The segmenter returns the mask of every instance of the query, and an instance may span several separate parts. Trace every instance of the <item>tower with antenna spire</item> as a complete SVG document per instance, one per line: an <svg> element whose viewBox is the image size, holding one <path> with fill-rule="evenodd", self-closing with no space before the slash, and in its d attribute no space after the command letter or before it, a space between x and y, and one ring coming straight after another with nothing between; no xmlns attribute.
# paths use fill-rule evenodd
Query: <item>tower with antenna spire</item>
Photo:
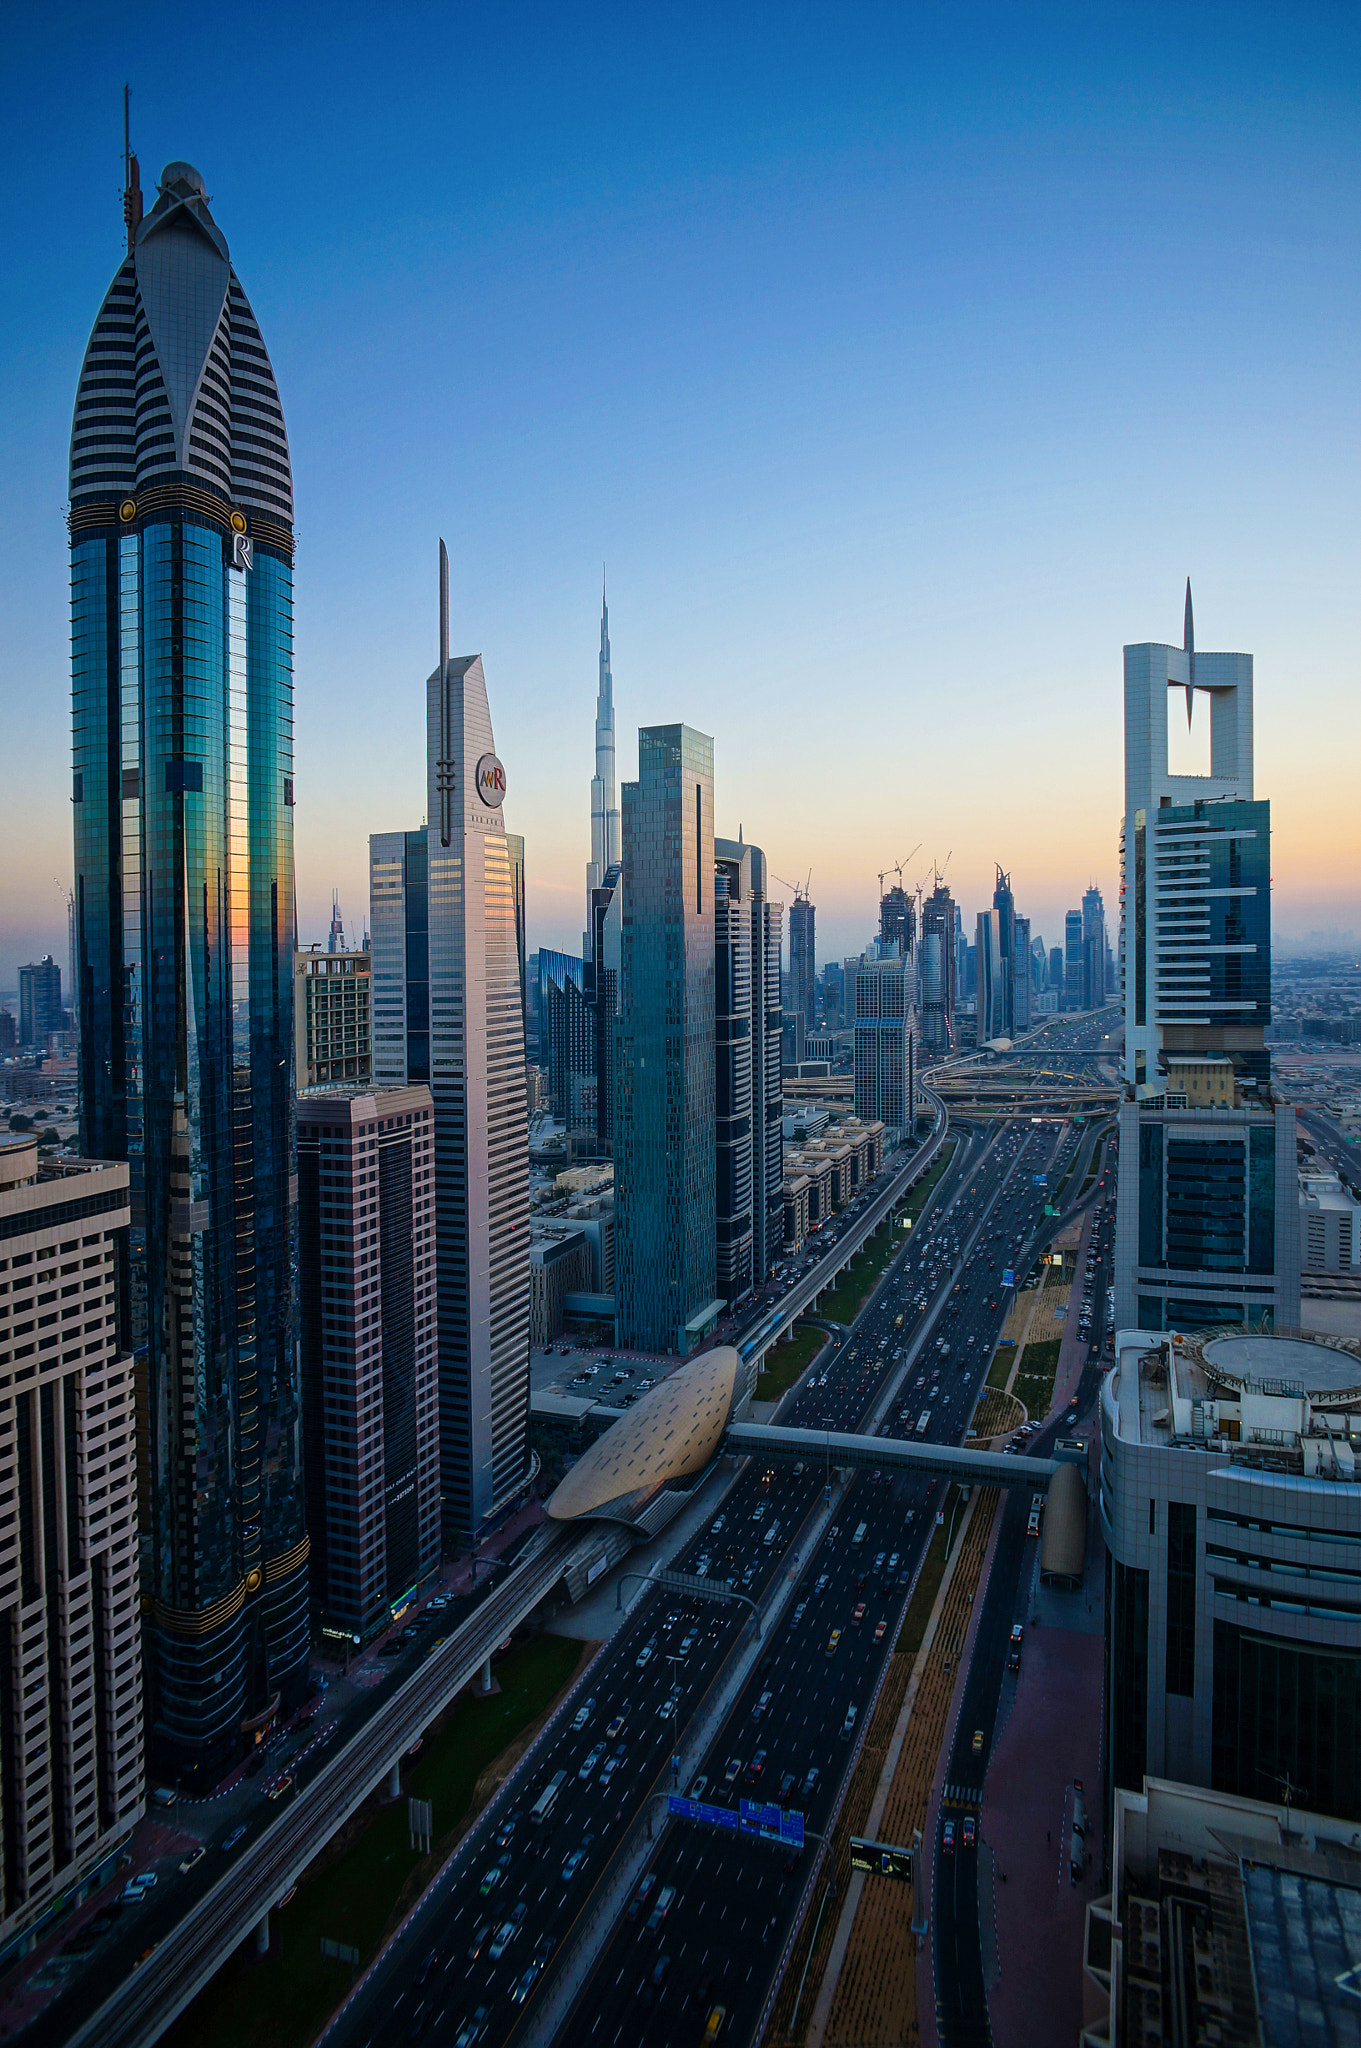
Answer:
<svg viewBox="0 0 1361 2048"><path fill-rule="evenodd" d="M590 934L592 892L602 886L607 871L620 860L620 814L618 806L614 707L606 590L602 571L602 612L598 694L595 727L595 769L591 784L591 852L586 874L587 930ZM585 951L590 951L589 938Z"/></svg>

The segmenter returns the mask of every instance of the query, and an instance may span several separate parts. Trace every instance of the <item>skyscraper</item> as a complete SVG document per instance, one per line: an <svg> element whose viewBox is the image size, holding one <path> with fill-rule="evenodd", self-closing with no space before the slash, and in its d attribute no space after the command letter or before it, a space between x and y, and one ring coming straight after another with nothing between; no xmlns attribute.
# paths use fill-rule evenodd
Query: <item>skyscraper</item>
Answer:
<svg viewBox="0 0 1361 2048"><path fill-rule="evenodd" d="M550 1106L554 1117L573 1130L587 1121L583 1104L584 1093L589 1087L592 1097L590 1124L595 1127L594 1093L596 1076L596 1019L584 989L585 963L578 957L541 946L538 952L539 1030L539 1064L547 1070Z"/></svg>
<svg viewBox="0 0 1361 2048"><path fill-rule="evenodd" d="M1082 1008L1089 1009L1104 1007L1107 952L1103 901L1099 890L1092 884L1084 894L1082 901Z"/></svg>
<svg viewBox="0 0 1361 2048"><path fill-rule="evenodd" d="M137 1577L137 1432L125 1265L129 1220L127 1164L69 1160L41 1165L34 1137L7 1138L0 1145L0 1353L0 1457L6 1469L7 1510L0 1531L0 1582L5 1588L5 1656L0 1667L0 1790L4 1823L0 1876L0 1947L12 1958L17 1939L67 1907L75 1885L105 1883L144 1808L141 1636ZM60 1315L41 1311L60 1294Z"/></svg>
<svg viewBox="0 0 1361 2048"><path fill-rule="evenodd" d="M956 909L948 889L937 875L934 891L923 903L920 949L921 999L920 1026L923 1045L930 1052L940 1056L954 1046Z"/></svg>
<svg viewBox="0 0 1361 2048"><path fill-rule="evenodd" d="M900 880L882 896L880 904L880 945L886 947L895 944L904 955L914 951L916 918L914 901L905 893Z"/></svg>
<svg viewBox="0 0 1361 2048"><path fill-rule="evenodd" d="M1251 655L1195 651L1188 583L1183 649L1149 643L1125 648L1125 811L1122 834L1125 988L1125 1102L1121 1105L1116 1251L1116 1327L1176 1332L1227 1322L1286 1328L1299 1324L1299 1221L1294 1108L1272 1098L1265 1028L1270 1020L1270 805L1253 794L1253 665ZM1168 768L1169 691L1174 687L1209 698L1212 772L1205 776L1174 776Z"/></svg>
<svg viewBox="0 0 1361 2048"><path fill-rule="evenodd" d="M293 1170L292 500L288 440L268 354L196 169L172 162L144 219L134 159L128 177L129 248L95 320L77 393L70 454L74 837L81 1150L130 1165L133 1312L145 1413L146 1505L143 1597L153 1750L159 1771L195 1784L218 1778L276 1711L301 1695L308 1651L307 1562L300 1443Z"/></svg>
<svg viewBox="0 0 1361 2048"><path fill-rule="evenodd" d="M427 828L370 837L375 1085L389 1087L428 1081L434 1103L442 1513L447 1534L463 1536L483 1530L515 1497L525 1478L528 1404L528 1163L523 1021L513 873L502 808L507 780L494 743L481 656L449 656L448 557L440 542L440 661L427 682Z"/></svg>
<svg viewBox="0 0 1361 2048"><path fill-rule="evenodd" d="M1000 1036L1015 1036L1016 1028L1014 993L1015 967L1015 909L1009 874L1004 873L998 864L993 904L997 920L997 957L1000 969L998 984L1001 1025Z"/></svg>
<svg viewBox="0 0 1361 2048"><path fill-rule="evenodd" d="M790 952L790 1009L794 1016L795 1034L795 1060L803 1059L803 1039L816 1022L815 1005L816 976L815 963L815 907L804 890L796 889L789 916Z"/></svg>
<svg viewBox="0 0 1361 2048"><path fill-rule="evenodd" d="M602 611L598 695L595 729L595 770L591 785L591 856L587 866L586 888L587 906L587 941L585 951L590 952L591 893L602 886L607 870L620 862L620 815L617 796L615 726L608 620L608 609L602 583Z"/></svg>
<svg viewBox="0 0 1361 2048"><path fill-rule="evenodd" d="M622 946L616 1055L615 1127L617 1323L621 1345L688 1353L716 1321L715 1054L715 918L712 739L682 724L640 730L638 781L622 786Z"/></svg>
<svg viewBox="0 0 1361 2048"><path fill-rule="evenodd" d="M310 1087L368 1083L372 1075L371 953L367 950L355 952L315 947L297 950L294 957L295 1084L300 1094Z"/></svg>
<svg viewBox="0 0 1361 2048"><path fill-rule="evenodd" d="M1077 1012L1083 1008L1083 952L1082 915L1080 911L1068 911L1065 917L1065 940L1063 958L1063 1006L1066 1011Z"/></svg>
<svg viewBox="0 0 1361 2048"><path fill-rule="evenodd" d="M21 1046L42 1047L51 1033L62 1028L61 970L51 955L45 955L41 962L20 966L18 971L19 989L19 1042Z"/></svg>
<svg viewBox="0 0 1361 2048"><path fill-rule="evenodd" d="M990 1041L1008 1036L1006 1020L1006 980L1001 938L1001 914L994 908L977 914L975 960L977 1016L977 1043L981 1047Z"/></svg>
<svg viewBox="0 0 1361 2048"><path fill-rule="evenodd" d="M716 839L716 999L717 1227L718 1292L730 1303L766 1279L781 1249L783 1234L783 1159L780 974L782 906L767 901L768 870L762 850L740 840Z"/></svg>
<svg viewBox="0 0 1361 2048"><path fill-rule="evenodd" d="M1029 918L1017 916L1014 921L1013 965L1011 978L1012 1028L1013 1035L1019 1035L1029 1030L1031 1022L1031 947Z"/></svg>
<svg viewBox="0 0 1361 2048"><path fill-rule="evenodd" d="M441 1543L432 1099L426 1086L386 1090L347 1089L313 1093L298 1104L298 1153L305 1459L314 1605L325 1628L366 1638L378 1632L439 1567Z"/></svg>
<svg viewBox="0 0 1361 2048"><path fill-rule="evenodd" d="M876 960L863 959L857 971L854 1059L854 1104L856 1117L862 1121L879 1120L890 1130L909 1135L915 1120L915 1014L912 960L895 952Z"/></svg>

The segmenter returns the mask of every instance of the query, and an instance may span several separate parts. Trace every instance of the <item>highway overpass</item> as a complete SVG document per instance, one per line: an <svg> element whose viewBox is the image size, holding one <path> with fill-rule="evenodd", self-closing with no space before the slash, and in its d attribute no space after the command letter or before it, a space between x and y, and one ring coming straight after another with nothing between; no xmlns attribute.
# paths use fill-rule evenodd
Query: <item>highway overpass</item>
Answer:
<svg viewBox="0 0 1361 2048"><path fill-rule="evenodd" d="M813 1461L822 1458L832 1466L904 1470L955 1480L965 1484L1027 1485L1037 1490L1046 1488L1061 1461L923 1442L830 1431L787 1428L769 1424L735 1423L726 1430L723 1449L733 1455Z"/></svg>

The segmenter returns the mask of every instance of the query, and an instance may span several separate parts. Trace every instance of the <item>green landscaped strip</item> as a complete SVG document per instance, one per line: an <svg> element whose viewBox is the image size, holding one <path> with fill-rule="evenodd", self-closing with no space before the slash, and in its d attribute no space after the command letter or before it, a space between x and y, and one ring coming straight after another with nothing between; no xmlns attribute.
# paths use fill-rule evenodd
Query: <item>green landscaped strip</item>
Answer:
<svg viewBox="0 0 1361 2048"><path fill-rule="evenodd" d="M901 1654L914 1655L920 1648L948 1559L947 1539L951 1534L951 1516L956 1504L958 1487L952 1483L943 1502L944 1522L934 1530L895 1648ZM956 1524L962 1518L955 1516Z"/></svg>
<svg viewBox="0 0 1361 2048"><path fill-rule="evenodd" d="M274 1916L281 1950L263 1965L233 1956L162 2038L169 2048L306 2048L349 1988L349 1969L320 1955L320 1941L327 1938L359 1949L362 1968L372 1958L407 1881L423 1862L433 1878L437 1862L409 1848L406 1794L431 1801L436 1844L456 1828L468 1810L478 1778L505 1748L546 1710L571 1679L583 1654L581 1642L547 1634L513 1647L494 1669L500 1692L486 1699L464 1696L403 1778L403 1799L379 1810L345 1853L310 1882L304 1876L291 1903Z"/></svg>
<svg viewBox="0 0 1361 2048"><path fill-rule="evenodd" d="M985 1382L985 1386L1000 1391L1005 1391L1016 1354L1016 1348L1014 1343L999 1345Z"/></svg>
<svg viewBox="0 0 1361 2048"><path fill-rule="evenodd" d="M1053 1398L1054 1386L1061 1344L1060 1338L1028 1343L1025 1347L1011 1391L1016 1398L1024 1403L1030 1418L1042 1419L1048 1414Z"/></svg>
<svg viewBox="0 0 1361 2048"><path fill-rule="evenodd" d="M777 1400L790 1388L819 1351L829 1341L827 1332L816 1328L797 1329L792 1337L778 1344L765 1354L754 1397L760 1401Z"/></svg>

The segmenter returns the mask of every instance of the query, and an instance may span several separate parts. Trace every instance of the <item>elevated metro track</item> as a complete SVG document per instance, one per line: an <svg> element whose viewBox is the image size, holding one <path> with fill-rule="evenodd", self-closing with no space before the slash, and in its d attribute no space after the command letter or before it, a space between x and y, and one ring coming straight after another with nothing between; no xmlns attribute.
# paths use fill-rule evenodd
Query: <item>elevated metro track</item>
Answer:
<svg viewBox="0 0 1361 2048"><path fill-rule="evenodd" d="M596 1534L555 1530L544 1548L515 1568L440 1650L436 1650L364 1726L286 1806L272 1825L240 1851L218 1882L167 1932L147 1957L67 2039L73 2048L149 2048L287 1891L348 1818L388 1775L403 1755L561 1578L582 1549L598 1543Z"/></svg>

